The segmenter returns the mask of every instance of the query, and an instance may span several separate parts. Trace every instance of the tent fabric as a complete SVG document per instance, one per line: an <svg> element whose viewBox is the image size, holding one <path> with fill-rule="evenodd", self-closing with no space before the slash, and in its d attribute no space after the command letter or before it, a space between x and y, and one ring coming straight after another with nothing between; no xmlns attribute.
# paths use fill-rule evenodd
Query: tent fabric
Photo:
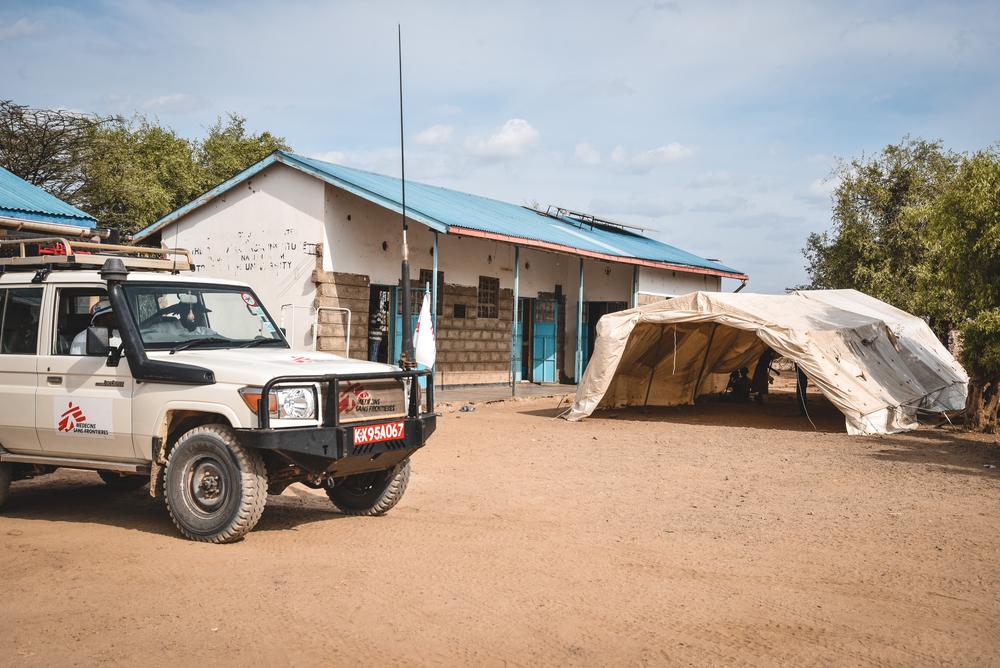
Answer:
<svg viewBox="0 0 1000 668"><path fill-rule="evenodd" d="M699 396L724 390L730 372L745 367L752 370L767 346L798 364L802 371L845 416L849 434L889 434L915 428L918 411L961 410L965 405L968 376L923 320L855 290L797 291L786 295L698 292L607 315L598 322L594 351L565 419L576 421L590 415L595 409L629 406L691 404Z"/></svg>

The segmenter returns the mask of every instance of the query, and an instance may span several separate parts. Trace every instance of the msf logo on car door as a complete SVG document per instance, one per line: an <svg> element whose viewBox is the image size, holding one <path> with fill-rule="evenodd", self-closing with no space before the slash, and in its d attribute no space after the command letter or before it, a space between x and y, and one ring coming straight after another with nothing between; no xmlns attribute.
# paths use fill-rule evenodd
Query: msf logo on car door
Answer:
<svg viewBox="0 0 1000 668"><path fill-rule="evenodd" d="M57 431L61 434L76 436L85 436L103 438L111 438L113 433L110 403L98 400L77 403L73 401L61 402L57 400L55 404L55 414L54 419Z"/></svg>

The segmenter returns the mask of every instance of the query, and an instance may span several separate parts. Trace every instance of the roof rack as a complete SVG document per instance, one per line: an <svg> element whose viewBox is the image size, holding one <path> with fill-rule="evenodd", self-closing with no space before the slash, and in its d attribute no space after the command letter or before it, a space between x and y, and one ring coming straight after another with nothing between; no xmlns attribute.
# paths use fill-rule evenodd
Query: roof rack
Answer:
<svg viewBox="0 0 1000 668"><path fill-rule="evenodd" d="M79 241L71 241L62 237L40 237L17 239L0 239L0 272L7 270L31 270L40 268L61 269L79 269L100 268L108 258L119 258L128 268L156 271L168 271L175 272L193 270L194 266L190 250L175 248L160 248L118 245Z"/></svg>
<svg viewBox="0 0 1000 668"><path fill-rule="evenodd" d="M577 225L582 229L585 225L591 229L595 227L607 229L608 228L620 231L634 231L640 233L644 233L647 229L637 226L627 225L622 223L601 218L588 213L580 212L552 205L548 205L544 213L548 216L564 220Z"/></svg>

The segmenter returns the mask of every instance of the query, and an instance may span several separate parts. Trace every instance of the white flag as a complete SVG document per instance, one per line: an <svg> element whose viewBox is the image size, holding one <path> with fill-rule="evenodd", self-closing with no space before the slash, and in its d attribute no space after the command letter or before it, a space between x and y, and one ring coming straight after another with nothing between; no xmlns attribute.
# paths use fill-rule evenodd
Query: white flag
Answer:
<svg viewBox="0 0 1000 668"><path fill-rule="evenodd" d="M424 296L414 336L415 361L429 368L434 366L436 355L435 335L430 310L430 291L428 290Z"/></svg>

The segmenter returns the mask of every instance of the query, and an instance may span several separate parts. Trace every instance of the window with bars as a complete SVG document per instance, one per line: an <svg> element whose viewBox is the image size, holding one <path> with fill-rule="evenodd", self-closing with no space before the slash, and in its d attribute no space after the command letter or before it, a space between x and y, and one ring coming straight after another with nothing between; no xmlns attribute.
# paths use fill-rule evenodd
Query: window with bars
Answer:
<svg viewBox="0 0 1000 668"><path fill-rule="evenodd" d="M499 278L480 276L478 288L478 305L477 314L479 318L497 318L499 313Z"/></svg>
<svg viewBox="0 0 1000 668"><path fill-rule="evenodd" d="M443 316L444 274L439 271L437 275L437 298L436 311L438 316ZM419 276L420 287L424 288L432 282L433 270L421 269Z"/></svg>

